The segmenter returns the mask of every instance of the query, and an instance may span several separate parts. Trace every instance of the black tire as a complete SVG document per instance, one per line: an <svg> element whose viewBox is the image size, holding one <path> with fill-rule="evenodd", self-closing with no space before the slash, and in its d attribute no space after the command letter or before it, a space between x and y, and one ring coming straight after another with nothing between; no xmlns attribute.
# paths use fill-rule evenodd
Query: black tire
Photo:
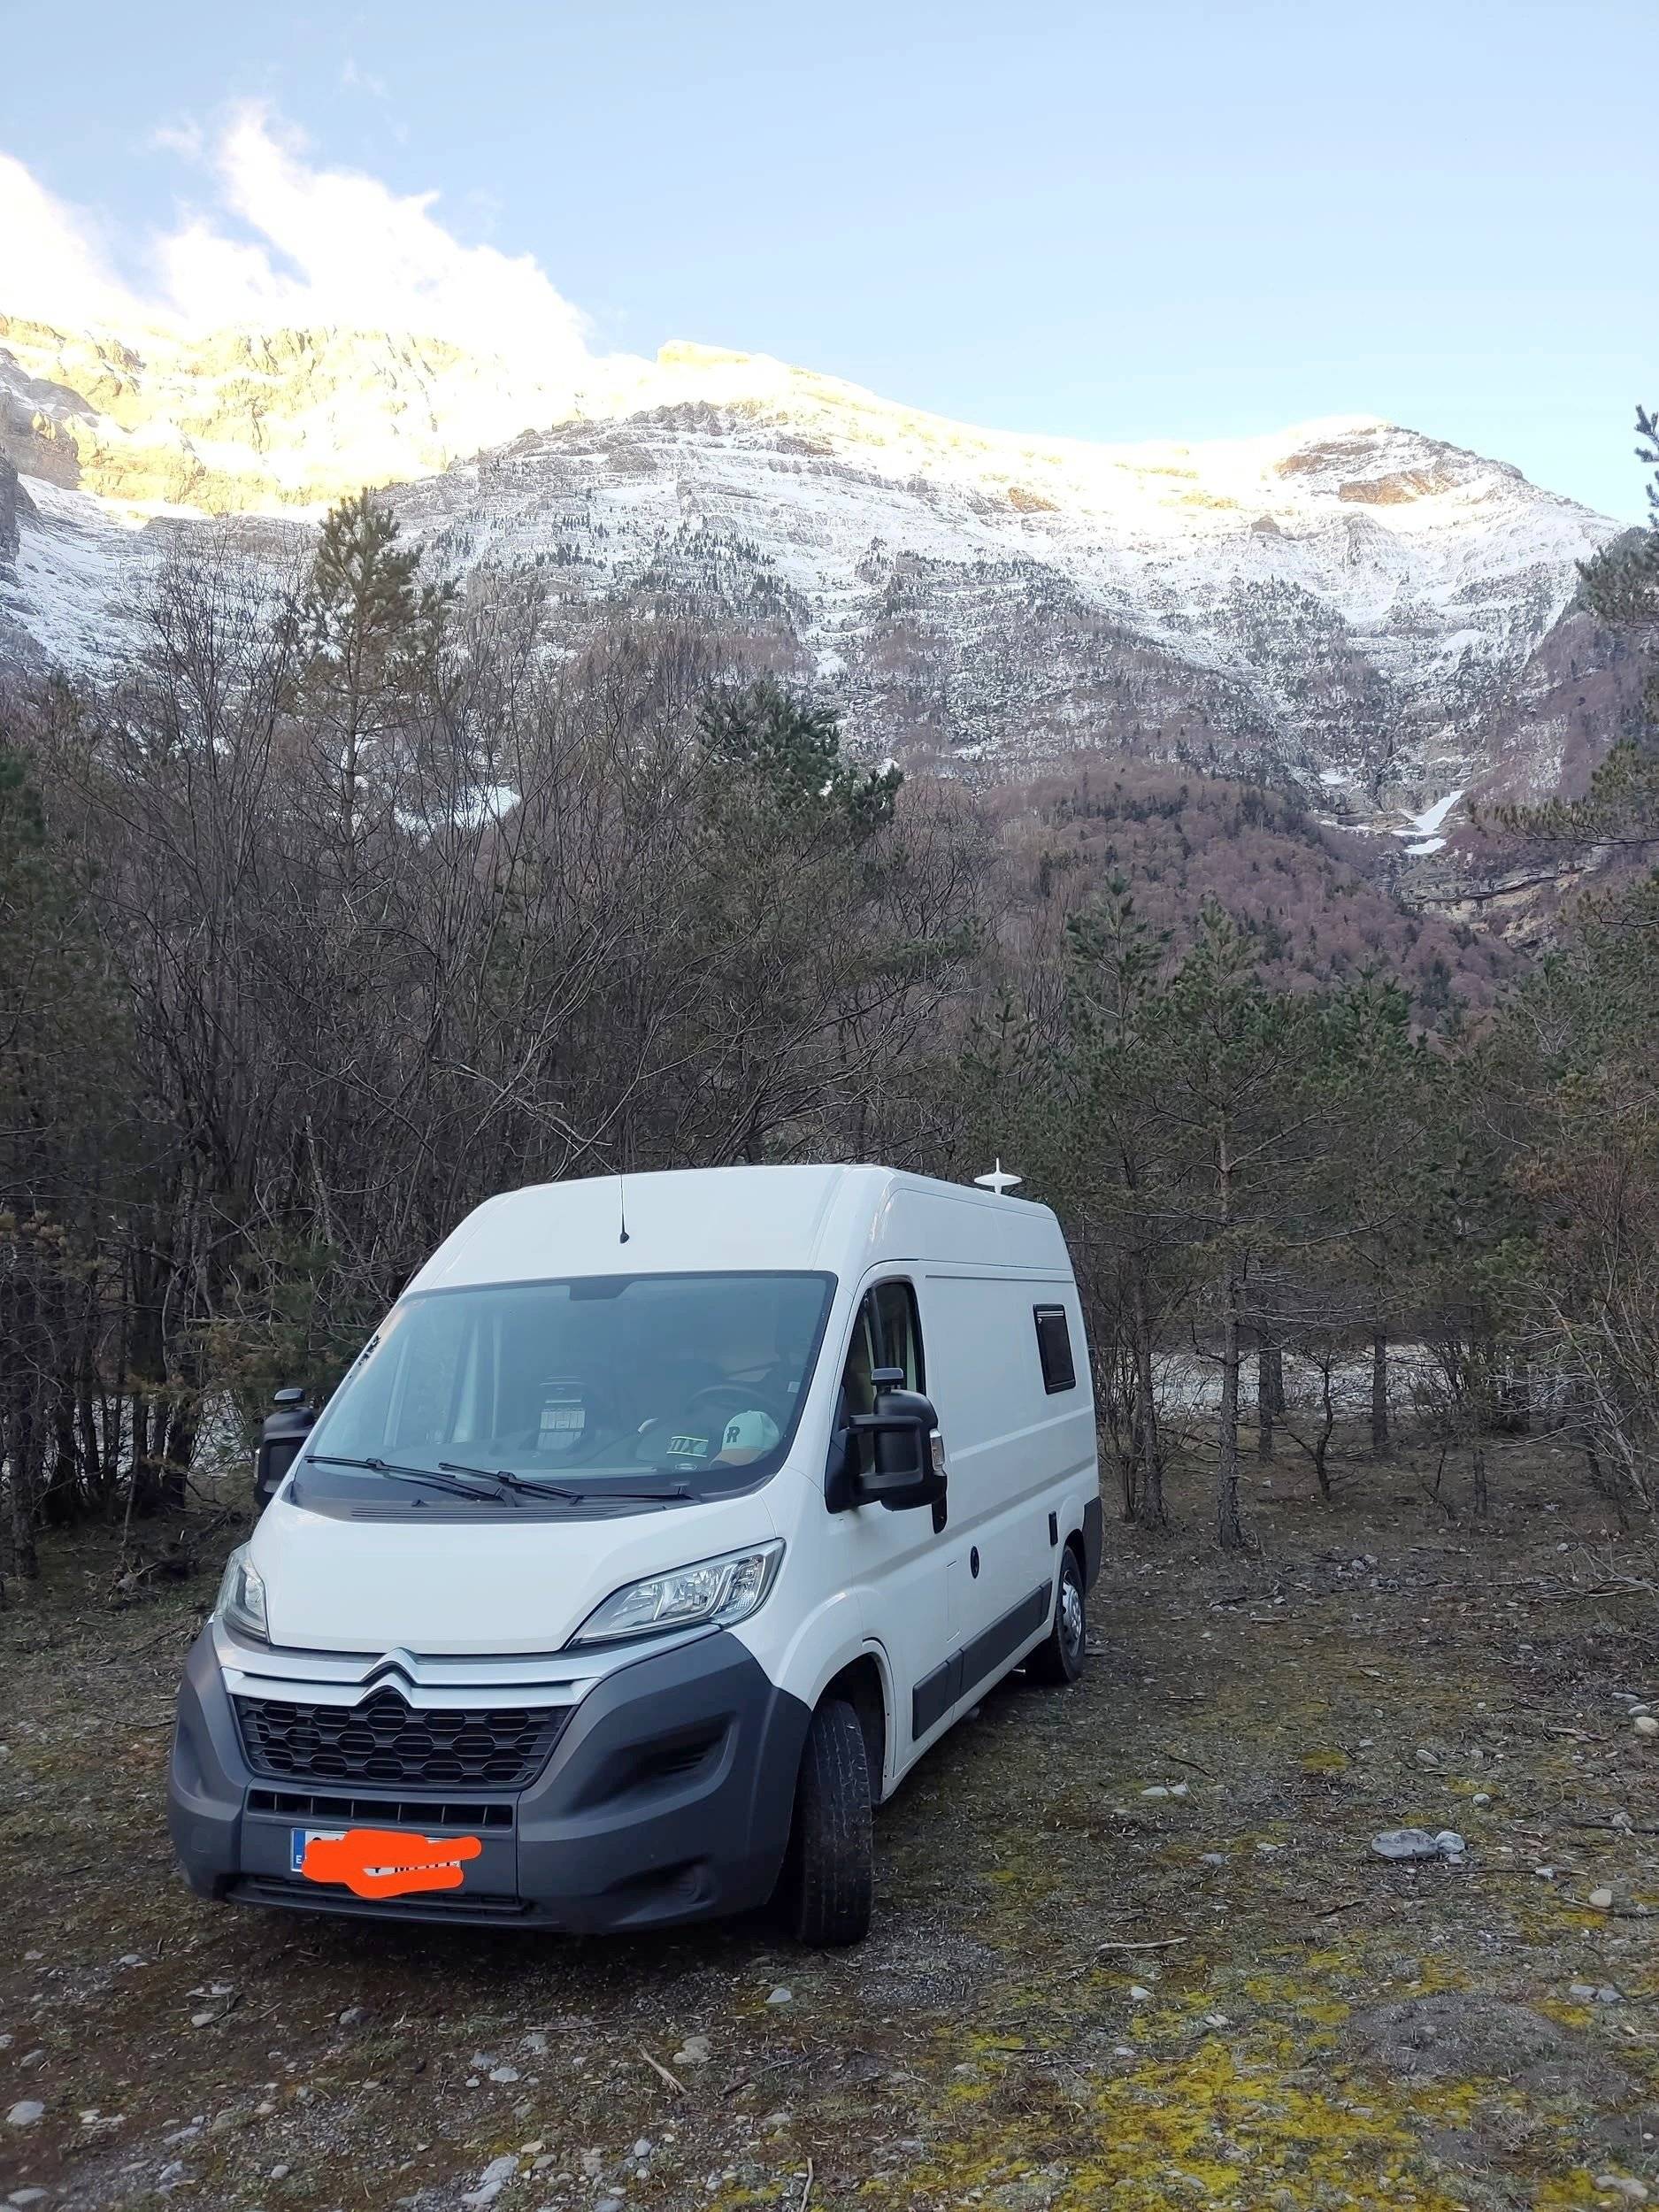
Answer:
<svg viewBox="0 0 1659 2212"><path fill-rule="evenodd" d="M1054 1622L1047 1640L1033 1652L1026 1663L1027 1670L1036 1680L1063 1687L1076 1683L1083 1671L1087 1639L1087 1608L1083 1571L1076 1552L1069 1544L1063 1555L1056 1601Z"/></svg>
<svg viewBox="0 0 1659 2212"><path fill-rule="evenodd" d="M786 1927L796 1940L817 1948L857 1944L869 1931L874 1900L872 1793L864 1728L852 1704L833 1696L822 1702L812 1717L802 1758L788 1853L780 1893Z"/></svg>

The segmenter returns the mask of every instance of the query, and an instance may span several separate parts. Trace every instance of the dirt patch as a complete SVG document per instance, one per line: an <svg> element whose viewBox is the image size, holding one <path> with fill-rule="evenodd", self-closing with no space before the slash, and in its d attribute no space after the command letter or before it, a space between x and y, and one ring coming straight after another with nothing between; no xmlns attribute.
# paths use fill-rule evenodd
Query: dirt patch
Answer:
<svg viewBox="0 0 1659 2212"><path fill-rule="evenodd" d="M1343 2049L1357 2062L1403 2080L1486 2079L1545 2095L1594 2096L1606 2090L1608 2064L1582 2034L1563 2028L1526 2006L1464 1991L1448 1990L1362 2011L1350 2017L1341 2039Z"/></svg>

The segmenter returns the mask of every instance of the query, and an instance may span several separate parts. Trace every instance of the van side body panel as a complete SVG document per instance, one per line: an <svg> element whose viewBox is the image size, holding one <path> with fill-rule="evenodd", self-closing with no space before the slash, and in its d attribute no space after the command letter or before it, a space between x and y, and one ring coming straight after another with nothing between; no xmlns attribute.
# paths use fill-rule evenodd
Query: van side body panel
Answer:
<svg viewBox="0 0 1659 2212"><path fill-rule="evenodd" d="M947 1527L936 1535L923 1511L891 1515L875 1505L831 1517L831 1530L843 1529L843 1573L857 1578L869 1634L888 1651L900 1718L888 1747L895 1779L949 1729L950 1722L1041 1642L1052 1625L1062 1549L1075 1538L1098 1569L1099 1540L1089 1546L1090 1503L1099 1529L1098 1466L1087 1346L1071 1263L1056 1221L1047 1209L897 1176L884 1196L867 1271L840 1296L826 1340L822 1380L833 1386L859 1301L872 1286L895 1276L910 1283L918 1297L927 1393L937 1409L949 1480ZM1074 1386L1060 1394L1046 1391L1037 1342L1035 1309L1058 1305L1065 1310L1073 1354Z"/></svg>
<svg viewBox="0 0 1659 2212"><path fill-rule="evenodd" d="M968 1548L967 1581L958 1583L967 1624L987 1629L1053 1581L1046 1516L1093 1457L1092 1419L1087 1410L1043 1395L1030 1315L1037 1301L1057 1299L1066 1286L1054 1279L1010 1278L925 1268L920 1288L932 1395L938 1409L950 1486L950 1525L957 1550Z"/></svg>

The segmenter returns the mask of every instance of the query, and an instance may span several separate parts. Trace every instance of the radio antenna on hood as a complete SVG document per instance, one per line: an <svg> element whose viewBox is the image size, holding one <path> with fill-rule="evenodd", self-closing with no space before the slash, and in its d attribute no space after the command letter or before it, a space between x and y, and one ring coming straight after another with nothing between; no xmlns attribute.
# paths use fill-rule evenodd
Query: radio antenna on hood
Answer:
<svg viewBox="0 0 1659 2212"><path fill-rule="evenodd" d="M618 1189L619 1227L619 1244L626 1245L630 1240L626 1220L625 1178L622 1171L618 1171Z"/></svg>

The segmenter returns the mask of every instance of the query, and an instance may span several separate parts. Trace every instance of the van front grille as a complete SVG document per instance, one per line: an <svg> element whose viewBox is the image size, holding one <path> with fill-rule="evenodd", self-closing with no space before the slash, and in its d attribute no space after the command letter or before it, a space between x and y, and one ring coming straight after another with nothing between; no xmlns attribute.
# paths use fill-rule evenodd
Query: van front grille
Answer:
<svg viewBox="0 0 1659 2212"><path fill-rule="evenodd" d="M355 1707L240 1697L234 1701L244 1750L255 1772L283 1780L452 1788L456 1785L495 1788L523 1787L541 1770L572 1713L569 1706L526 1709L414 1709L395 1690L382 1689Z"/></svg>
<svg viewBox="0 0 1659 2212"><path fill-rule="evenodd" d="M511 1802L432 1797L407 1798L353 1795L254 1787L246 1792L246 1810L303 1823L333 1822L386 1827L404 1826L421 1831L441 1828L512 1830L514 1816Z"/></svg>

